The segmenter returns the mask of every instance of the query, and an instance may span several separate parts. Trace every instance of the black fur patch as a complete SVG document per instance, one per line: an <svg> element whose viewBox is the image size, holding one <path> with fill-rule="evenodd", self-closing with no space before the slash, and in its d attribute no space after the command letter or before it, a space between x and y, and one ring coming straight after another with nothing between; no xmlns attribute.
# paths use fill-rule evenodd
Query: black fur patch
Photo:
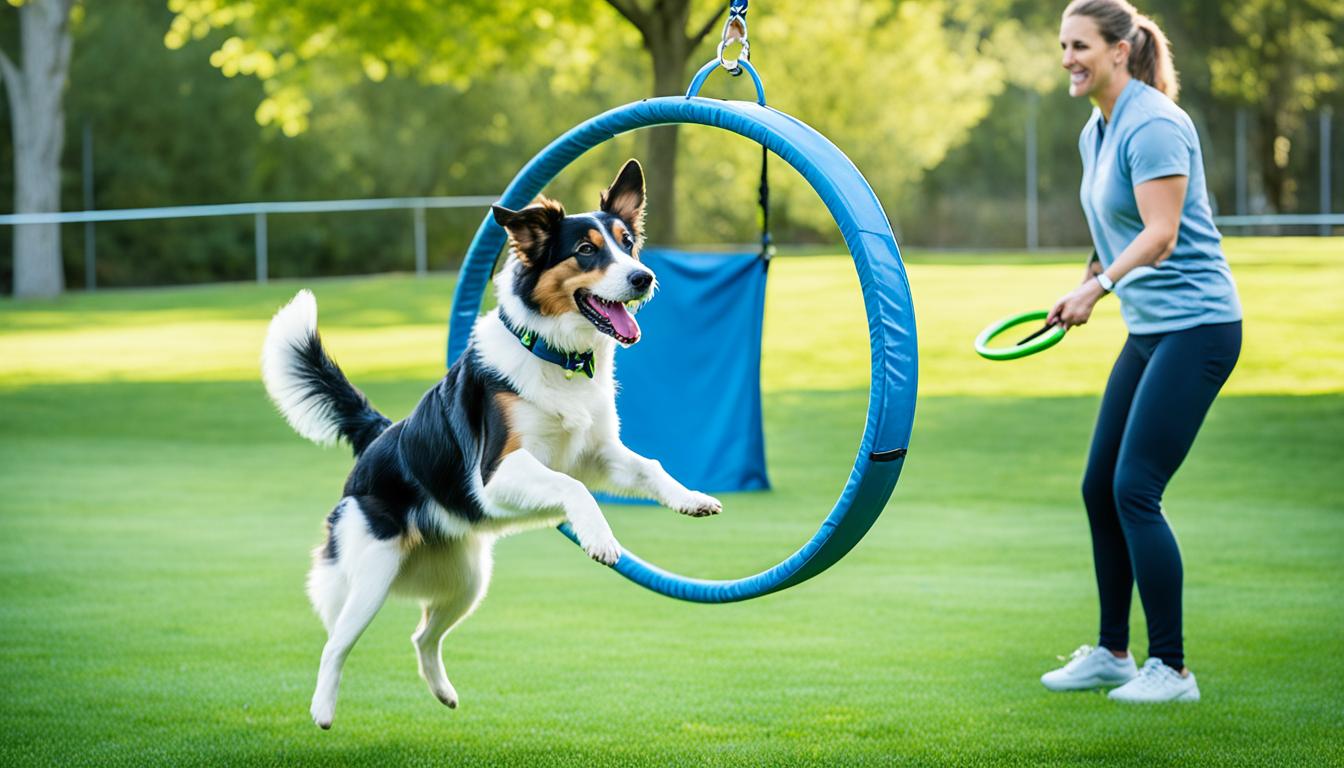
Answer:
<svg viewBox="0 0 1344 768"><path fill-rule="evenodd" d="M363 393L351 384L323 347L319 335L314 331L295 347L294 375L304 384L305 400L320 399L337 422L340 435L351 445L355 456L359 456L375 438L391 425L390 420L372 407Z"/></svg>
<svg viewBox="0 0 1344 768"><path fill-rule="evenodd" d="M355 498L363 510L373 535L383 540L407 533L415 516L431 502L471 523L484 518L484 509L472 493L474 477L482 476L482 486L496 467L509 432L494 395L501 392L517 395L497 373L482 364L471 350L452 366L445 378L427 392L410 415L378 436L359 458L346 483L344 494ZM434 529L428 520L415 520L416 525L427 537Z"/></svg>
<svg viewBox="0 0 1344 768"><path fill-rule="evenodd" d="M600 195L600 211L620 217L631 229L635 241L642 237L645 205L645 186L641 165L633 158L626 163L608 189Z"/></svg>
<svg viewBox="0 0 1344 768"><path fill-rule="evenodd" d="M344 499L329 514L326 520L326 530L327 538L322 553L324 558L329 561L333 562L337 560L339 554L338 545L335 536L335 528L341 517L344 504Z"/></svg>

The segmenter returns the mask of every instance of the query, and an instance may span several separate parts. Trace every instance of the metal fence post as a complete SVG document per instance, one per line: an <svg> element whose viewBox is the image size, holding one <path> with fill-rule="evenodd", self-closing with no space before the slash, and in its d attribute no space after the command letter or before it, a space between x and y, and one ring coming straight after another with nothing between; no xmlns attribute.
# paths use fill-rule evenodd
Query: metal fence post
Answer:
<svg viewBox="0 0 1344 768"><path fill-rule="evenodd" d="M267 230L267 222L266 213L259 212L255 214L255 243L256 265L256 281L260 284L266 284L268 275Z"/></svg>
<svg viewBox="0 0 1344 768"><path fill-rule="evenodd" d="M425 207L416 205L413 210L415 259L415 268L417 277L424 277L427 273L427 244L425 218Z"/></svg>
<svg viewBox="0 0 1344 768"><path fill-rule="evenodd" d="M1320 135L1320 213L1329 215L1332 205L1331 174L1332 169L1331 158L1331 132L1332 110L1330 106L1324 106L1319 115ZM1332 227L1327 223L1322 223L1318 232L1320 236L1327 237L1332 234Z"/></svg>
<svg viewBox="0 0 1344 768"><path fill-rule="evenodd" d="M1026 237L1028 250L1036 251L1039 247L1038 180L1037 155L1037 116L1039 109L1039 94L1031 89L1028 93L1028 106L1026 128Z"/></svg>
<svg viewBox="0 0 1344 768"><path fill-rule="evenodd" d="M1235 123L1236 133L1235 133L1236 215L1248 215L1247 149L1248 116L1247 111L1243 106L1236 110Z"/></svg>
<svg viewBox="0 0 1344 768"><path fill-rule="evenodd" d="M83 127L82 173L83 179L83 206L86 211L93 210L94 206L93 179L93 136L91 123L86 120ZM95 224L91 220L84 223L85 277L85 287L88 292L96 291L96 257Z"/></svg>

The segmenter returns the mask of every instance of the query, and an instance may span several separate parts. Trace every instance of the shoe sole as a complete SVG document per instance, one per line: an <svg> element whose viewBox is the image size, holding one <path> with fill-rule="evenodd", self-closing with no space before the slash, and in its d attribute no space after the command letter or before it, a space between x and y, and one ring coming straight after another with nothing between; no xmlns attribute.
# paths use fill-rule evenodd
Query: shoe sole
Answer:
<svg viewBox="0 0 1344 768"><path fill-rule="evenodd" d="M1179 695L1170 699L1133 699L1111 696L1107 696L1112 700L1124 704L1159 704L1175 702L1192 703L1200 702L1200 694L1198 688L1183 692Z"/></svg>
<svg viewBox="0 0 1344 768"><path fill-rule="evenodd" d="M1133 679L1133 677L1122 679L1104 679L1094 675L1085 682L1074 682L1063 684L1046 682L1043 678L1041 681L1044 687L1053 692L1069 692L1095 690L1100 688L1121 686Z"/></svg>

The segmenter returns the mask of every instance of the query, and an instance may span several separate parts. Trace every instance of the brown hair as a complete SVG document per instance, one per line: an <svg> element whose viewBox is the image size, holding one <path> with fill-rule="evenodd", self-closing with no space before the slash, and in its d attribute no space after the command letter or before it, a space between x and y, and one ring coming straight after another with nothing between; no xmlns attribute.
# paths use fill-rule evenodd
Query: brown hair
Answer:
<svg viewBox="0 0 1344 768"><path fill-rule="evenodd" d="M1156 23L1151 19L1141 14L1127 0L1073 0L1064 11L1064 17L1076 15L1091 17L1096 22L1103 38L1111 45L1123 39L1129 42L1131 50L1128 62L1128 71L1134 77L1161 91L1174 101L1179 95L1179 82L1168 40Z"/></svg>

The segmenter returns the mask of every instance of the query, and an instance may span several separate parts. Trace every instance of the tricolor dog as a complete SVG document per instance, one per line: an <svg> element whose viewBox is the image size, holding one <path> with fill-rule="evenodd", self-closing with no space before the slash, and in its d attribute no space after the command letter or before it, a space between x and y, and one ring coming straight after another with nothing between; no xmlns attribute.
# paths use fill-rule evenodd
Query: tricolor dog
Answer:
<svg viewBox="0 0 1344 768"><path fill-rule="evenodd" d="M644 181L640 165L632 159L602 195L599 211L568 216L559 203L543 198L518 212L494 206L493 217L509 233L509 255L495 282L499 308L477 319L467 350L404 420L392 424L350 383L321 345L314 295L303 290L272 319L263 350L262 373L268 393L290 424L303 436L320 443L348 442L357 457L340 499L327 518L327 540L315 551L306 591L328 632L311 706L312 719L324 729L332 724L342 666L352 647L391 592L417 598L424 614L412 637L422 675L435 697L454 708L459 698L445 673L440 650L442 638L477 606L488 590L494 540L516 531L568 521L584 549L595 560L612 566L623 553L588 486L654 499L683 514L698 517L720 513L720 501L677 483L656 461L637 455L622 444L614 401L613 357L616 344L631 345L641 337L633 312L654 293L655 275L639 261L644 208Z"/></svg>

